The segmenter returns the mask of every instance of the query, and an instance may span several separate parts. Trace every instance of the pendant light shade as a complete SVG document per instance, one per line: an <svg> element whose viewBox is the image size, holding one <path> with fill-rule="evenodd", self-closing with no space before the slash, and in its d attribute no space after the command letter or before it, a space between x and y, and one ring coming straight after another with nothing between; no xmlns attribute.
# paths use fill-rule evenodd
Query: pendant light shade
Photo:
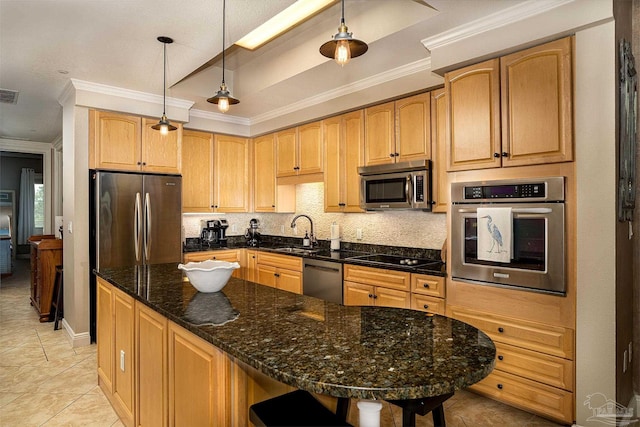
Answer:
<svg viewBox="0 0 640 427"><path fill-rule="evenodd" d="M368 49L368 45L364 42L353 38L351 33L348 32L348 28L345 23L344 14L344 0L342 0L342 13L341 22L337 33L333 38L333 39L323 44L319 50L322 55L329 58L333 58L337 63L343 66L350 61L350 59L363 55Z"/></svg>
<svg viewBox="0 0 640 427"><path fill-rule="evenodd" d="M230 105L234 105L240 102L238 99L232 97L229 92L225 82L225 26L226 4L226 0L223 0L223 23L222 28L223 32L222 55L222 80L220 90L212 97L207 99L207 102L217 104L220 112L224 113L228 111Z"/></svg>
<svg viewBox="0 0 640 427"><path fill-rule="evenodd" d="M162 135L166 135L169 131L173 131L177 129L177 127L172 125L169 121L166 116L166 48L167 44L173 43L173 39L165 36L160 36L156 39L164 44L163 67L163 112L162 116L160 120L157 124L152 126L152 129L159 130Z"/></svg>

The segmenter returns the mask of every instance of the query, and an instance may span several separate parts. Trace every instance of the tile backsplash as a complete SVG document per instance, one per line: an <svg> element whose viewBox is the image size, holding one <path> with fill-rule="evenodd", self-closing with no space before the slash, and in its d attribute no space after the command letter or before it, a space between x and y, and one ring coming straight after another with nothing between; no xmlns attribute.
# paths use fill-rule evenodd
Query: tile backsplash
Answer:
<svg viewBox="0 0 640 427"><path fill-rule="evenodd" d="M205 220L219 218L225 218L229 224L227 236L243 235L248 227L250 219L257 218L260 222L259 232L266 235L297 237L302 238L306 231L310 231L309 220L300 217L297 221L297 234L290 226L293 217L298 214L306 214L312 218L314 225L314 231L318 240L326 240L330 239L331 225L335 221L339 226L342 241L381 245L398 246L433 249L440 249L446 238L446 215L419 211L393 211L358 213L324 213L324 186L322 182L296 185L296 213L275 213L187 214L183 216L183 227L184 237L198 237ZM358 229L360 229L362 238L358 239Z"/></svg>

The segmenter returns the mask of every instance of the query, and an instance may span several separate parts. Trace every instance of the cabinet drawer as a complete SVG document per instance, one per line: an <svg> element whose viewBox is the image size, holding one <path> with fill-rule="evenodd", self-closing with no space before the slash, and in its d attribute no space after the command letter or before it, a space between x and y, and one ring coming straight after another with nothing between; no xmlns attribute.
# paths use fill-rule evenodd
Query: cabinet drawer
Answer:
<svg viewBox="0 0 640 427"><path fill-rule="evenodd" d="M445 299L416 294L411 294L411 308L417 310L429 312L438 314L443 315L445 314Z"/></svg>
<svg viewBox="0 0 640 427"><path fill-rule="evenodd" d="M411 274L411 288L412 292L430 296L444 298L445 296L445 282L444 277L435 276L419 274Z"/></svg>
<svg viewBox="0 0 640 427"><path fill-rule="evenodd" d="M237 250L219 250L217 251L212 251L198 252L188 253L184 254L184 262L198 262L208 260L216 260L232 262L239 262L239 255Z"/></svg>
<svg viewBox="0 0 640 427"><path fill-rule="evenodd" d="M571 391L573 390L573 362L569 360L556 357L497 342L495 342L496 350L496 369L556 387Z"/></svg>
<svg viewBox="0 0 640 427"><path fill-rule="evenodd" d="M574 351L574 334L573 330L561 327L485 313L454 306L448 306L448 313L453 317L470 324L482 330L494 341L528 349L568 359L573 359Z"/></svg>
<svg viewBox="0 0 640 427"><path fill-rule="evenodd" d="M517 407L539 414L546 418L552 418L565 424L570 424L574 421L573 410L573 393L512 375L495 369L490 375L483 380L469 388L480 394L488 396Z"/></svg>
<svg viewBox="0 0 640 427"><path fill-rule="evenodd" d="M282 255L265 252L257 252L257 264L262 265L269 265L295 271L302 272L302 258L298 257Z"/></svg>
<svg viewBox="0 0 640 427"><path fill-rule="evenodd" d="M398 271L359 266L351 265L346 264L344 270L344 280L349 281L407 291L410 291L410 273Z"/></svg>

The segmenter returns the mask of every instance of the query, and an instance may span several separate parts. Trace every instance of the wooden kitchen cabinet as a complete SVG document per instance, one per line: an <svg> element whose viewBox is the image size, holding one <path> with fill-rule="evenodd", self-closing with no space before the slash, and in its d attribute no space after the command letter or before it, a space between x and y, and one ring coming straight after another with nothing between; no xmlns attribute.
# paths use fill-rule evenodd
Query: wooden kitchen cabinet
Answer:
<svg viewBox="0 0 640 427"><path fill-rule="evenodd" d="M97 352L99 385L109 400L123 423L128 426L133 426L135 417L135 367L136 361L134 347L134 299L98 277L97 282Z"/></svg>
<svg viewBox="0 0 640 427"><path fill-rule="evenodd" d="M457 70L445 74L445 89L448 99L448 170L453 171L564 162L573 160L572 123L572 89L571 38L565 38Z"/></svg>
<svg viewBox="0 0 640 427"><path fill-rule="evenodd" d="M345 264L344 269L344 305L369 305L406 308L410 308L411 304L410 283L410 273L406 272L368 267L356 265Z"/></svg>
<svg viewBox="0 0 640 427"><path fill-rule="evenodd" d="M270 134L253 139L254 149L254 212L295 212L295 185L277 185L276 174L276 161L275 138L275 134Z"/></svg>
<svg viewBox="0 0 640 427"><path fill-rule="evenodd" d="M90 165L98 169L103 169L127 171L136 171L173 174L181 174L181 156L182 124L175 124L179 129L162 136L159 131L151 129L157 120L118 113L91 110L89 127L90 143Z"/></svg>
<svg viewBox="0 0 640 427"><path fill-rule="evenodd" d="M447 315L477 327L488 335L496 344L496 367L488 377L470 388L476 392L541 415L552 418L563 423L573 423L574 357L574 331L568 328L493 314L465 307L447 306Z"/></svg>
<svg viewBox="0 0 640 427"><path fill-rule="evenodd" d="M276 173L278 177L318 174L323 172L322 122L318 121L275 133L276 145Z"/></svg>
<svg viewBox="0 0 640 427"><path fill-rule="evenodd" d="M142 303L136 302L135 307L136 355L136 365L135 402L136 426L155 426L166 427L168 422L168 325L167 319Z"/></svg>
<svg viewBox="0 0 640 427"><path fill-rule="evenodd" d="M211 133L186 130L183 132L182 151L182 158L184 165L182 176L182 206L183 212L195 213L200 212L211 212L213 205L213 136Z"/></svg>
<svg viewBox="0 0 640 427"><path fill-rule="evenodd" d="M431 152L432 200L433 198L432 212L437 213L445 213L448 211L450 198L450 189L447 172L447 137L446 110L447 104L446 93L444 89L440 89L431 92Z"/></svg>
<svg viewBox="0 0 640 427"><path fill-rule="evenodd" d="M207 260L217 260L231 262L236 262L240 263L242 255L241 253L242 249L222 249L218 250L184 253L183 258L185 263L192 262L199 262ZM235 269L232 275L233 277L242 278L242 269Z"/></svg>
<svg viewBox="0 0 640 427"><path fill-rule="evenodd" d="M250 249L245 249L246 264L244 269L243 278L248 281L257 282L257 255L258 251Z"/></svg>
<svg viewBox="0 0 640 427"><path fill-rule="evenodd" d="M31 304L39 315L39 322L46 322L52 320L51 315L51 307L55 282L56 270L56 266L62 265L63 259L63 239L55 239L55 235L35 235L28 239L30 246L30 264L31 268L30 297Z"/></svg>
<svg viewBox="0 0 640 427"><path fill-rule="evenodd" d="M360 205L360 177L358 173L358 167L364 164L364 114L361 110L323 120L323 127L325 158L324 182L325 186L325 212L362 212Z"/></svg>
<svg viewBox="0 0 640 427"><path fill-rule="evenodd" d="M230 400L229 396L230 384L230 360L222 351L172 322L168 324L168 353L169 421L168 426L173 427L185 426L196 427L225 426L230 425Z"/></svg>
<svg viewBox="0 0 640 427"><path fill-rule="evenodd" d="M505 56L500 59L502 128L502 166L515 166L569 161L573 160L572 125L572 38L564 38Z"/></svg>
<svg viewBox="0 0 640 427"><path fill-rule="evenodd" d="M431 105L430 94L428 92L371 107L365 108L365 165L389 164L431 158Z"/></svg>
<svg viewBox="0 0 640 427"><path fill-rule="evenodd" d="M245 138L215 134L214 139L214 210L226 213L250 211L250 193L252 178L252 172L250 168L250 141Z"/></svg>
<svg viewBox="0 0 640 427"><path fill-rule="evenodd" d="M445 314L445 281L444 277L413 273L411 276L411 308L422 311L430 312L443 315Z"/></svg>
<svg viewBox="0 0 640 427"><path fill-rule="evenodd" d="M290 256L258 251L256 263L256 282L260 284L295 293L302 294L302 279L303 259L299 257Z"/></svg>
<svg viewBox="0 0 640 427"><path fill-rule="evenodd" d="M445 90L448 104L447 119L448 126L447 161L447 170L452 171L499 167L501 162L500 101L499 59L493 59L450 72L445 74Z"/></svg>

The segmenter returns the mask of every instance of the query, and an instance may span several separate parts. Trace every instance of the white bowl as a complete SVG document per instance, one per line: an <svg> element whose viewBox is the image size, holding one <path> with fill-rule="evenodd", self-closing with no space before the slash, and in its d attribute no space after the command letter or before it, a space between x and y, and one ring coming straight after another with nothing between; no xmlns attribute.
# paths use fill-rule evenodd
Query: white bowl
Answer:
<svg viewBox="0 0 640 427"><path fill-rule="evenodd" d="M190 282L198 291L206 293L214 292L218 292L225 286L234 270L241 267L237 262L232 262L213 260L207 260L200 262L190 262L186 264L179 264L178 268L185 271Z"/></svg>

